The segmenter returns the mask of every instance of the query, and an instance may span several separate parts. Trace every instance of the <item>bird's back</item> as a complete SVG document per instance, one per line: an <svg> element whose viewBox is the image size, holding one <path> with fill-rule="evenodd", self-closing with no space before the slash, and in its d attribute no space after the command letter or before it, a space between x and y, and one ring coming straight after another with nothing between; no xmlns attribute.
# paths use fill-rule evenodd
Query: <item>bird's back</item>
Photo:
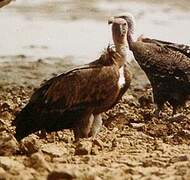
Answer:
<svg viewBox="0 0 190 180"><path fill-rule="evenodd" d="M158 45L160 44L160 46L164 46L162 47L173 49L174 51L178 51L190 58L190 46L182 44L175 43L166 41L159 40L155 39L146 38L142 39L143 42L147 42L154 43Z"/></svg>
<svg viewBox="0 0 190 180"><path fill-rule="evenodd" d="M146 39L144 40L138 41L133 43L132 50L136 60L137 60L139 64L145 72L149 75L154 77L158 76L159 77L175 79L181 81L185 82L189 84L190 82L190 58L180 51L169 46L166 46L159 41L155 43L155 40Z"/></svg>

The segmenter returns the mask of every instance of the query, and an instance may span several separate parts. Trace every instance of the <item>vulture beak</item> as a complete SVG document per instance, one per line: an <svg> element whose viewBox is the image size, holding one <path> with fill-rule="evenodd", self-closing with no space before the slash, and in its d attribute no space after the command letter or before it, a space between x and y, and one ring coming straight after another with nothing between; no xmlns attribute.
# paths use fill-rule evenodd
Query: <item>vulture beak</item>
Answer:
<svg viewBox="0 0 190 180"><path fill-rule="evenodd" d="M115 17L110 17L108 20L108 25L112 24L113 22L114 24Z"/></svg>
<svg viewBox="0 0 190 180"><path fill-rule="evenodd" d="M113 16L114 17L110 17L108 20L108 25L112 24L116 24L114 25L117 26L118 30L119 31L121 36L125 36L126 34L126 30L124 26L125 25L126 25L125 19L119 17Z"/></svg>

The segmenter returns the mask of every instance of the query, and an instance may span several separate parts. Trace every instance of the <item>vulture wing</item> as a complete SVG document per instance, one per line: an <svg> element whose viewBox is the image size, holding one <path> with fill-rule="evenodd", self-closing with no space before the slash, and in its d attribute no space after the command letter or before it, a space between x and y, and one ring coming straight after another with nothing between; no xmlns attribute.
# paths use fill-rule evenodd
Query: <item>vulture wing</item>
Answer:
<svg viewBox="0 0 190 180"><path fill-rule="evenodd" d="M108 98L113 91L114 93L117 88L117 83L119 76L116 70L117 66L100 66L92 66L75 69L59 76L53 78L48 81L40 88L35 92L31 98L29 103L38 106L43 109L51 110L55 109L56 111L59 109L62 111L67 110L70 108L75 107L81 104L92 105L90 104L94 105L104 102L104 100Z"/></svg>
<svg viewBox="0 0 190 180"><path fill-rule="evenodd" d="M144 42L156 43L157 44L166 48L169 48L173 50L178 51L182 53L188 57L190 58L190 46L189 46L183 44L179 44L165 41L163 41L155 39L144 38L143 41Z"/></svg>
<svg viewBox="0 0 190 180"><path fill-rule="evenodd" d="M190 59L179 47L175 47L166 42L159 41L150 39L142 39L133 43L131 47L135 58L141 67L145 72L150 81L153 88L154 102L161 107L167 100L174 108L174 113L177 106L183 104L186 100L190 93Z"/></svg>

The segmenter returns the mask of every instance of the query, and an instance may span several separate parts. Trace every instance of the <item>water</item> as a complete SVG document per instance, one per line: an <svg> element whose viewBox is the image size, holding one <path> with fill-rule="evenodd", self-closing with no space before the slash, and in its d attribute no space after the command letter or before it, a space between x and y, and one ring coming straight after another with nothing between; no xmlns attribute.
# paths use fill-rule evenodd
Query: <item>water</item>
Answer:
<svg viewBox="0 0 190 180"><path fill-rule="evenodd" d="M88 62L95 59L107 45L111 40L109 27L108 26L106 20L108 16L127 11L133 13L137 20L136 24L136 36L143 34L148 37L186 44L190 44L189 36L190 22L190 12L176 9L168 5L156 4L151 4L142 2L128 1L82 1L55 1L59 3L54 7L53 1L43 0L18 0L0 11L0 35L1 39L0 44L0 56L17 55L22 54L38 58L49 57L58 57L73 56L76 62ZM82 6L87 7L86 11Z"/></svg>
<svg viewBox="0 0 190 180"><path fill-rule="evenodd" d="M18 16L9 18L8 22L6 18L0 18L0 23L2 28L0 30L0 36L4 38L0 42L0 48L1 50L0 55L8 55L23 54L28 56L43 57L53 57L51 56L60 57L67 56L71 55L75 57L84 58L84 59L88 57L91 58L96 57L106 45L108 42L107 31L107 27L106 23L100 22L83 20L70 22L66 21L42 20L28 20Z"/></svg>

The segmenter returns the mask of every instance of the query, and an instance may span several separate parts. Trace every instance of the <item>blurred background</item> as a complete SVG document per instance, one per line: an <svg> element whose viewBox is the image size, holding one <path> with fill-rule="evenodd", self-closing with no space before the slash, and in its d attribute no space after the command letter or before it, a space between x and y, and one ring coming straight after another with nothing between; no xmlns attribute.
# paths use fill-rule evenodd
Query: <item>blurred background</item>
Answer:
<svg viewBox="0 0 190 180"><path fill-rule="evenodd" d="M107 45L111 40L110 28L107 24L107 17L124 12L130 12L136 17L136 36L143 34L148 37L181 43L190 44L189 32L190 32L190 0L172 0L168 1L162 0L17 0L0 10L0 35L1 39L0 44L0 56L15 55L23 55L35 57L36 59L50 57L61 57L72 56L76 63L87 62L95 59Z"/></svg>

